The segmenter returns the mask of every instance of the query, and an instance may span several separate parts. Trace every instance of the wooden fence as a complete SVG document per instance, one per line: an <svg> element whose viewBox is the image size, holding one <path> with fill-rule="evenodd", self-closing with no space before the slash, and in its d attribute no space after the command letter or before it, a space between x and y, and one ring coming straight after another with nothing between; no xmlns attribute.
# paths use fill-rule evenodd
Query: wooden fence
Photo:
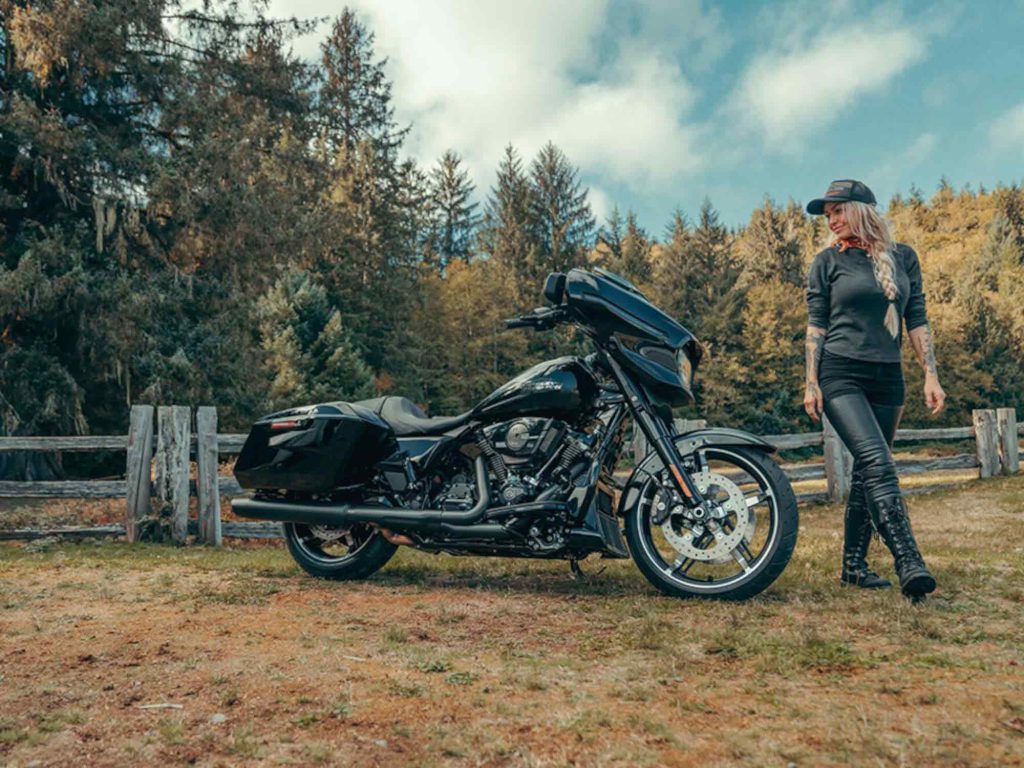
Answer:
<svg viewBox="0 0 1024 768"><path fill-rule="evenodd" d="M144 527L160 517L168 523L172 540L184 544L191 533L196 542L220 546L224 537L253 538L279 538L280 526L274 523L240 523L221 520L221 499L241 496L243 491L233 477L218 476L220 458L240 453L246 434L218 434L216 408L197 407L194 422L190 407L136 405L131 408L129 433L125 436L41 437L0 437L0 451L126 451L125 480L0 481L0 498L121 498L126 500L124 524L94 527L5 530L0 518L0 539L31 539L46 536L126 536L132 542L144 537ZM944 440L975 440L975 452L943 457L896 461L900 476L924 473L977 468L979 478L1019 472L1020 438L1024 425L1017 425L1015 409L974 410L972 426L940 429L904 429L896 431L896 443ZM780 450L823 445L822 462L782 465L791 482L826 479L827 492L797 494L800 502L838 502L847 496L852 461L827 419L821 432L762 436ZM909 488L909 494L949 487L947 482ZM705 425L702 421L677 422L678 431L688 431ZM641 457L646 451L642 437L634 441L634 456ZM197 498L197 519L189 520L190 498Z"/></svg>

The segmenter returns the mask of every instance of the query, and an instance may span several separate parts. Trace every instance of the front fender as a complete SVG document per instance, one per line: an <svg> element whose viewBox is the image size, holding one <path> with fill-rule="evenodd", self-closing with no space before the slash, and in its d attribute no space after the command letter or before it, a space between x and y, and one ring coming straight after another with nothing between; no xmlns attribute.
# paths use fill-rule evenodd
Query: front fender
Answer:
<svg viewBox="0 0 1024 768"><path fill-rule="evenodd" d="M777 451L774 446L756 435L740 430L728 428L712 427L698 430L675 436L674 442L680 455L685 456L703 448L733 446L742 446L770 453ZM665 467L658 453L652 450L636 467L623 488L617 511L618 516L622 516L637 503L640 488L649 476L659 473Z"/></svg>

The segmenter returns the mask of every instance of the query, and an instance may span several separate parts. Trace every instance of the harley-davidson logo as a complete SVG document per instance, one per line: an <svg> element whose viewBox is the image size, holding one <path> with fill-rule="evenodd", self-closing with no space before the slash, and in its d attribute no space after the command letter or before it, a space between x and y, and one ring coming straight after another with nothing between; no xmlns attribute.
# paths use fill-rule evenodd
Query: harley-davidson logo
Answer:
<svg viewBox="0 0 1024 768"><path fill-rule="evenodd" d="M536 391L540 391L561 390L561 384L555 381L540 381L531 383L532 389Z"/></svg>

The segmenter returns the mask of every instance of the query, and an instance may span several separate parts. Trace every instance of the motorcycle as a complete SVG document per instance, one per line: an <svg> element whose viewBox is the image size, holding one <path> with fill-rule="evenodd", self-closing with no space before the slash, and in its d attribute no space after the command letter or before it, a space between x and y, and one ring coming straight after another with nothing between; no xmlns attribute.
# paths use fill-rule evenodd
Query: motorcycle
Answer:
<svg viewBox="0 0 1024 768"><path fill-rule="evenodd" d="M529 368L461 415L429 417L409 399L395 396L303 406L272 414L256 421L234 466L239 485L255 493L231 504L240 517L283 522L287 547L298 564L312 576L341 580L366 578L386 564L400 545L438 554L566 559L575 572L587 556L632 560L659 591L677 597L747 599L766 589L787 566L797 539L798 513L791 484L771 456L774 447L758 437L736 429L708 428L675 434L671 408L692 401L692 380L704 350L692 333L656 307L629 281L600 268L549 274L543 291L548 305L506 322L507 327L546 330L571 323L592 340L595 351L586 357L560 357ZM651 447L623 484L613 474L631 421Z"/></svg>

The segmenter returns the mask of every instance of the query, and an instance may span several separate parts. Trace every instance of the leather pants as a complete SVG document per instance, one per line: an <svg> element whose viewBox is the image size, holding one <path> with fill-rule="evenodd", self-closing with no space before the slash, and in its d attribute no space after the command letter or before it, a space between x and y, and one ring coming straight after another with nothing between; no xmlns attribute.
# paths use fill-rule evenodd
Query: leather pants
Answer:
<svg viewBox="0 0 1024 768"><path fill-rule="evenodd" d="M900 493L897 475L891 452L892 441L904 407L870 403L863 394L847 394L824 402L826 414L854 459L850 490L851 497L866 493L869 500L881 499Z"/></svg>
<svg viewBox="0 0 1024 768"><path fill-rule="evenodd" d="M879 364L838 357L826 352L818 369L826 415L854 459L851 495L856 488L863 488L869 503L891 497L900 493L897 475L891 453L891 445L902 410L904 395L902 373L899 364Z"/></svg>
<svg viewBox="0 0 1024 768"><path fill-rule="evenodd" d="M891 441L903 407L872 405L863 394L857 393L824 400L824 412L854 459L854 466L850 492L852 497L854 493L862 494L869 508L876 509L879 503L901 495L895 464L890 449Z"/></svg>

